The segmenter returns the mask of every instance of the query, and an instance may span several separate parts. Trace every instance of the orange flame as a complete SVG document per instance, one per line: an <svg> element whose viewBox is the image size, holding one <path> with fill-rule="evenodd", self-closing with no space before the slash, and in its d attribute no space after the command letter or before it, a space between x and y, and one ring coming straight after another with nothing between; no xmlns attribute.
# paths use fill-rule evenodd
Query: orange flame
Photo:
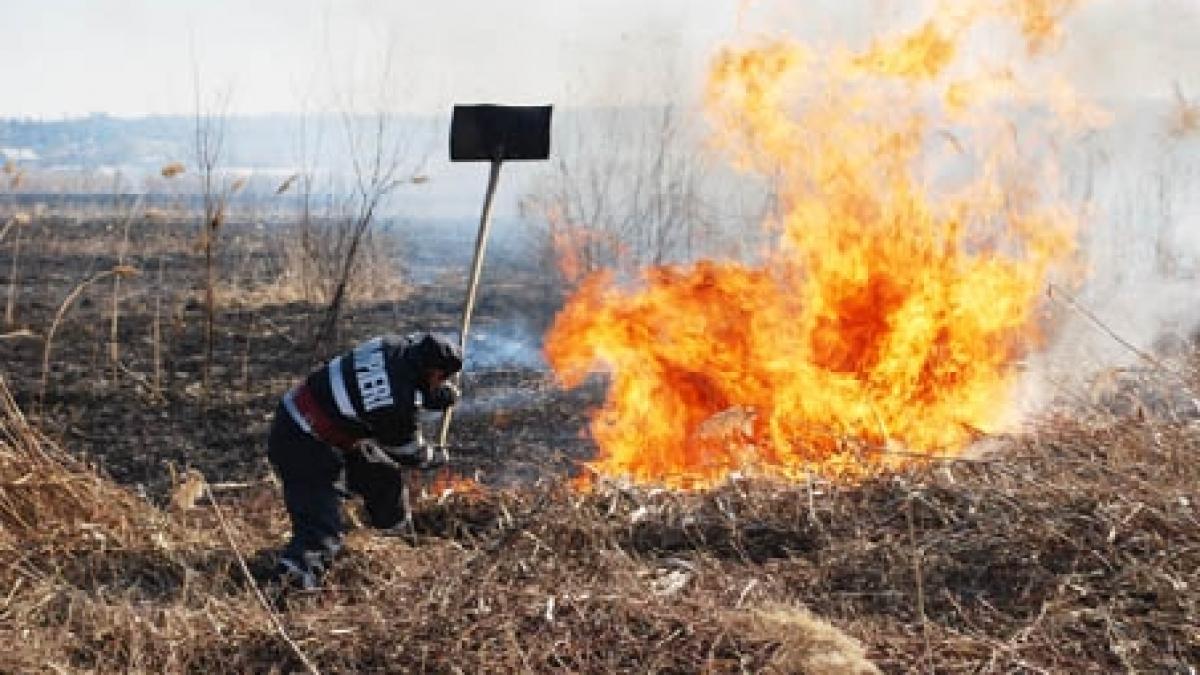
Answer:
<svg viewBox="0 0 1200 675"><path fill-rule="evenodd" d="M561 208L547 208L544 214L548 225L549 239L557 268L564 282L569 286L573 286L600 266L602 260L608 260L616 264L620 263L625 255L624 247L611 236L585 225L572 222L566 216Z"/></svg>
<svg viewBox="0 0 1200 675"><path fill-rule="evenodd" d="M761 266L712 261L645 269L634 284L623 284L610 272L585 279L546 335L546 357L566 386L578 385L587 373L602 367L612 374L607 400L590 424L600 451L588 468L600 475L683 488L707 487L737 472L792 478L817 473L850 477L904 465L925 454L954 454L1004 419L1019 358L1039 343L1037 308L1048 274L1073 252L1076 219L1045 196L1041 176L1019 160L1037 155L1017 146L1011 124L997 124L987 104L1014 87L1009 71L968 79L960 69L949 75L970 25L991 15L1016 19L1031 54L1054 32L1047 0L1023 0L1015 5L954 3L960 14L940 15L908 35L877 41L863 53L820 56L790 42L719 53L710 73L706 100L719 145L731 152L739 168L777 179L781 212L768 226L780 236ZM942 102L940 121L931 102Z"/></svg>
<svg viewBox="0 0 1200 675"><path fill-rule="evenodd" d="M478 495L486 492L484 486L472 478L460 475L447 468L443 467L438 470L427 490L429 496L439 499L443 499L451 494Z"/></svg>
<svg viewBox="0 0 1200 675"><path fill-rule="evenodd" d="M577 236L571 227L555 227L550 230L552 244L559 273L567 284L573 285L583 277L583 263Z"/></svg>

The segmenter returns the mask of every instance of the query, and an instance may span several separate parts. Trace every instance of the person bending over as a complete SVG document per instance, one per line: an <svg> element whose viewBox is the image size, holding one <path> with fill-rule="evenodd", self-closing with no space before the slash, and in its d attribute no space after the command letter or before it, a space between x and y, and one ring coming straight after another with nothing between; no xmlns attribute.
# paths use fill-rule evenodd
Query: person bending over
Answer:
<svg viewBox="0 0 1200 675"><path fill-rule="evenodd" d="M307 589L317 588L341 548L344 529L341 513L342 500L354 494L362 496L368 521L374 528L389 529L409 519L402 475L404 468L428 469L445 462L446 450L428 445L421 436L419 410L444 410L458 401L458 390L447 380L462 368L462 354L456 345L430 334L406 337L382 336L367 340L312 372L305 380L287 392L278 405L268 438L267 457L281 481L284 499L293 532L272 575L279 582Z"/></svg>

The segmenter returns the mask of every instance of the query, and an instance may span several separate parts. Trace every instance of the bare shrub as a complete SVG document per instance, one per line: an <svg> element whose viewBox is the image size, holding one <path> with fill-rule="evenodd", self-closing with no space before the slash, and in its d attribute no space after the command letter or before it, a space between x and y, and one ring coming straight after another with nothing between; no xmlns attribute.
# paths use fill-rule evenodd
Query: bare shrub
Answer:
<svg viewBox="0 0 1200 675"><path fill-rule="evenodd" d="M427 142L405 117L394 112L399 99L397 66L393 46L389 45L380 61L378 71L365 76L366 81L358 85L368 94L365 100L351 87L335 87L336 107L340 112L343 136L351 170L348 189L330 191L342 196L333 203L322 233L306 230L305 239L310 250L333 264L332 274L321 264L314 270L328 299L313 334L312 351L322 357L339 342L342 314L365 239L375 228L380 214L399 187L421 181L422 170L429 153ZM312 177L301 175L301 188L307 195L313 187ZM353 83L356 73L349 72L346 79ZM305 197L306 226L309 199Z"/></svg>
<svg viewBox="0 0 1200 675"><path fill-rule="evenodd" d="M555 150L550 169L521 203L525 214L543 221L542 244L547 258L558 262L560 272L568 283L601 268L629 270L691 258L712 248L718 230L708 188L711 169L693 129L687 126L685 113L673 105L660 108L609 109L563 117L556 126Z"/></svg>
<svg viewBox="0 0 1200 675"><path fill-rule="evenodd" d="M343 224L314 221L309 223L274 224L270 235L262 238L260 250L248 241L238 245L246 254L245 262L229 275L227 282L219 287L221 303L242 307L289 303L326 307L333 300L342 260L328 252L337 245L322 243L336 240L344 231ZM405 279L401 253L403 243L393 231L381 230L365 232L363 248L356 255L357 263L351 267L342 302L355 303L377 300L400 300L411 290Z"/></svg>
<svg viewBox="0 0 1200 675"><path fill-rule="evenodd" d="M217 311L215 289L217 283L215 266L218 253L218 238L225 220L228 197L239 188L219 173L219 166L224 160L225 130L231 93L228 88L221 90L210 100L205 100L198 65L194 64L193 82L195 110L194 151L203 204L203 211L200 232L199 245L204 254L203 283L205 306L204 356L202 370L203 393L202 404L207 405L211 384L211 376L216 315ZM170 179L169 172L164 171L163 176Z"/></svg>

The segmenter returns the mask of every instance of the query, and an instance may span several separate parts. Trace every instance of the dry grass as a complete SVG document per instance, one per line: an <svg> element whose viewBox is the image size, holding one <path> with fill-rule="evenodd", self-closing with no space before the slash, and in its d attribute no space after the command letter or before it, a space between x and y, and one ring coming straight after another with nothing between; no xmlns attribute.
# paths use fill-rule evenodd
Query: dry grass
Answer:
<svg viewBox="0 0 1200 675"><path fill-rule="evenodd" d="M1050 420L1041 433L1007 440L1003 458L945 464L855 485L734 483L702 495L607 487L583 496L554 483L421 502L414 539L385 538L352 531L348 551L321 594L288 598L280 620L299 647L324 672L846 672L930 670L940 672L1185 672L1200 661L1200 530L1197 509L1197 428L1144 418L1085 423L1072 419ZM167 514L58 450L24 420L5 392L0 407L0 634L10 646L0 657L1 671L279 672L301 669L300 662L259 605L237 565L234 547L248 556L279 544L286 525L273 485L219 494L234 537L224 538L213 509L186 498Z"/></svg>
<svg viewBox="0 0 1200 675"><path fill-rule="evenodd" d="M330 253L332 245L328 228L319 229L305 236L300 225L276 224L271 237L237 236L230 245L239 252L239 259L231 264L217 290L222 306L249 308L292 303L311 303L323 306L331 301L335 268L342 261ZM380 298L396 300L405 296L412 290L398 262L402 244L389 233L373 233L360 251L351 274L347 299L352 303L376 301Z"/></svg>
<svg viewBox="0 0 1200 675"><path fill-rule="evenodd" d="M1182 138L1200 132L1200 105L1185 96L1180 85L1177 81L1174 85L1175 105L1171 113L1169 124L1169 134L1174 138Z"/></svg>

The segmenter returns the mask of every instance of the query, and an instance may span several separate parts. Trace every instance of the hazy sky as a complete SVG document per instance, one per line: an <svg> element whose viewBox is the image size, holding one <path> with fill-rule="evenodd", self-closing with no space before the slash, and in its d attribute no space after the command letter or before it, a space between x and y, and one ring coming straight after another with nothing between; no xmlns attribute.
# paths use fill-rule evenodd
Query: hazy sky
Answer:
<svg viewBox="0 0 1200 675"><path fill-rule="evenodd" d="M392 107L422 110L440 109L454 101L552 102L561 104L611 102L685 91L698 85L705 60L719 44L756 32L793 32L806 38L861 34L896 21L913 0L323 0L1 0L0 5L0 115L53 117L98 112L126 115L189 112L193 106L193 65L197 65L205 91L230 89L230 112L251 113L297 110L307 100L326 106L334 91L373 92L388 54L393 65L387 77ZM1130 92L1166 95L1175 80L1200 97L1200 0L1092 0L1072 25L1062 63L1092 93Z"/></svg>

